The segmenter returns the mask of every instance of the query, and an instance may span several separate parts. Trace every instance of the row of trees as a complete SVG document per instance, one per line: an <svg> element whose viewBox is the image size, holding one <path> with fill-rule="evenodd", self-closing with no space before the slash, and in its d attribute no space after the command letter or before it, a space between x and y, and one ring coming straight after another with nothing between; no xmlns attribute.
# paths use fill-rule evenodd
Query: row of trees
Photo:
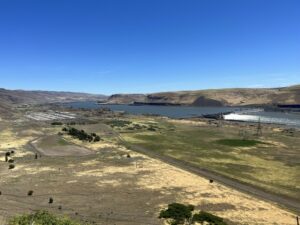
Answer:
<svg viewBox="0 0 300 225"><path fill-rule="evenodd" d="M63 131L67 133L69 135L83 141L95 142L99 142L101 140L100 136L99 136L95 133L88 134L83 130L79 130L73 127L69 128L64 127L62 130Z"/></svg>

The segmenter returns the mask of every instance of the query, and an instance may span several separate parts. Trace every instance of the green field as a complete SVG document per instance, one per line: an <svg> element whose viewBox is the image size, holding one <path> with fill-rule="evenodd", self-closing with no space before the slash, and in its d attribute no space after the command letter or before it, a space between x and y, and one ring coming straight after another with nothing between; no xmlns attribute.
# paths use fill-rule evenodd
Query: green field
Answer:
<svg viewBox="0 0 300 225"><path fill-rule="evenodd" d="M255 136L256 128L252 126L228 126L218 127L210 125L198 126L190 124L172 123L165 120L157 119L157 127L160 127L155 132L151 132L146 129L142 129L134 131L125 128L120 132L126 142L143 147L149 150L185 161L190 162L202 168L205 168L259 187L272 192L295 198L300 200L300 187L299 183L300 177L300 146L299 132L293 136L289 136L282 132L274 131L270 128L263 129L263 135L259 138ZM138 123L147 124L147 121L135 121ZM248 134L242 136L242 132Z"/></svg>

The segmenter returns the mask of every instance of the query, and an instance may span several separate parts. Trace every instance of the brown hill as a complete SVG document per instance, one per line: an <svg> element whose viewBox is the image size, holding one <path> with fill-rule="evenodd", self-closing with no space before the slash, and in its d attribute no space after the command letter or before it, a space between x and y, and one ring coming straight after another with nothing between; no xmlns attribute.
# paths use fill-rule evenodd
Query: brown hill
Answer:
<svg viewBox="0 0 300 225"><path fill-rule="evenodd" d="M107 96L101 95L95 95L83 93L63 92L41 91L34 91L14 90L0 89L0 115L7 115L13 110L14 106L25 104L34 104L47 103L60 102L83 101L90 101L105 100Z"/></svg>
<svg viewBox="0 0 300 225"><path fill-rule="evenodd" d="M193 91L165 92L146 95L124 95L120 94L111 96L108 100L108 103L128 104L136 102L150 103L164 104L164 103L185 105L206 106L234 106L257 105L289 104L300 104L300 85L295 86L280 88L261 88L257 89L247 88L221 89L217 89Z"/></svg>

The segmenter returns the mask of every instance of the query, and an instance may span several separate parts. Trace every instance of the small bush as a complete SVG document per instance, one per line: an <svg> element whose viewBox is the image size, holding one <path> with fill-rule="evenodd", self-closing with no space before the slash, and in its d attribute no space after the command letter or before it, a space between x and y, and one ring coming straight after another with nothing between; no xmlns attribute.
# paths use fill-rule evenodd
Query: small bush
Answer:
<svg viewBox="0 0 300 225"><path fill-rule="evenodd" d="M58 126L60 126L64 124L61 122L52 122L51 125Z"/></svg>
<svg viewBox="0 0 300 225"><path fill-rule="evenodd" d="M34 192L31 190L29 191L28 191L27 195L30 196L32 196Z"/></svg>
<svg viewBox="0 0 300 225"><path fill-rule="evenodd" d="M157 130L153 127L149 127L148 130L149 131L155 131Z"/></svg>
<svg viewBox="0 0 300 225"><path fill-rule="evenodd" d="M94 142L99 142L101 140L100 136L95 136L94 138Z"/></svg>
<svg viewBox="0 0 300 225"><path fill-rule="evenodd" d="M10 164L9 167L10 171L11 170L15 168L15 165L14 164Z"/></svg>
<svg viewBox="0 0 300 225"><path fill-rule="evenodd" d="M13 159L9 159L8 162L9 163L14 163L14 160Z"/></svg>

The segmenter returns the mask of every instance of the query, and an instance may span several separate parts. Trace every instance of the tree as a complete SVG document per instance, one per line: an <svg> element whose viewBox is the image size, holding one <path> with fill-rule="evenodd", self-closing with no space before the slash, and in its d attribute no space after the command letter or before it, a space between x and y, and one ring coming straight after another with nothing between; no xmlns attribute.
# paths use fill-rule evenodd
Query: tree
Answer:
<svg viewBox="0 0 300 225"><path fill-rule="evenodd" d="M193 223L198 222L202 224L215 225L226 225L226 224L223 220L223 219L219 217L214 215L207 212L202 211L194 215L192 221Z"/></svg>
<svg viewBox="0 0 300 225"><path fill-rule="evenodd" d="M193 214L194 210L194 206L192 205L185 205L177 203L171 203L173 204L169 204L167 209L161 211L159 217L160 218L166 219L169 224L174 225L183 225L187 224L191 225L197 223L195 222L208 225L227 225L222 218L219 217L209 213L203 211Z"/></svg>
<svg viewBox="0 0 300 225"><path fill-rule="evenodd" d="M161 211L159 217L160 218L162 218L167 219L168 223L172 225L178 225L185 224L191 220L192 215L192 211L194 211L194 206L192 205L185 205L178 203L171 203L173 204L169 204L167 209Z"/></svg>

